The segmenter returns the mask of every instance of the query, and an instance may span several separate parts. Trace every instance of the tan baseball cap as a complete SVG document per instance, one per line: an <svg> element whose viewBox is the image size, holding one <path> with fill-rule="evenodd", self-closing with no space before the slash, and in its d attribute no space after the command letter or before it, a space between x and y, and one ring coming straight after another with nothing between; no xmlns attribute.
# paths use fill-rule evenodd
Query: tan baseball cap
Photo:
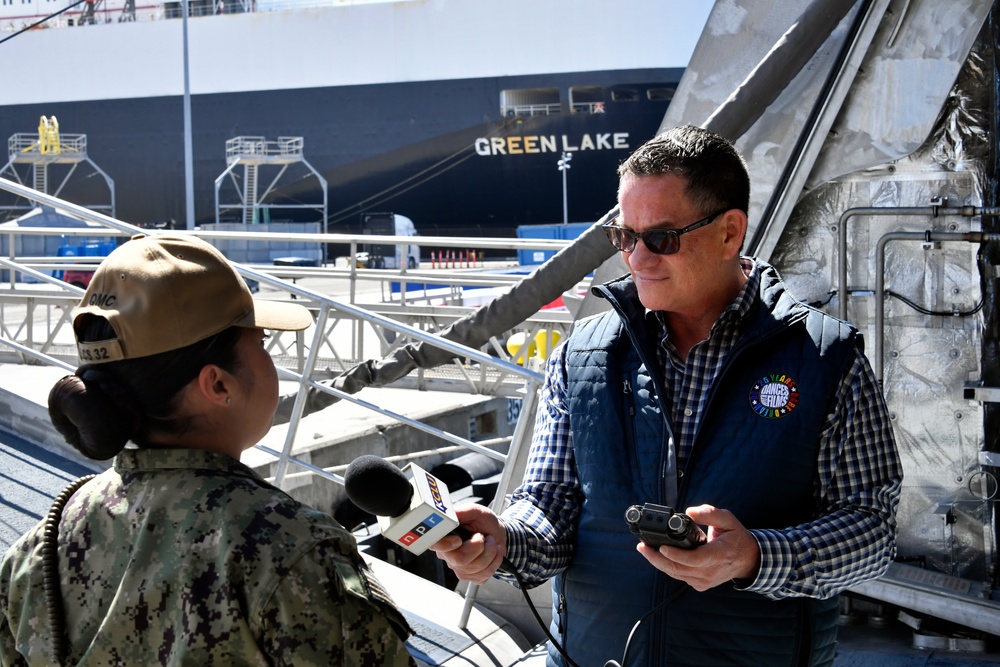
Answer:
<svg viewBox="0 0 1000 667"><path fill-rule="evenodd" d="M73 312L74 325L84 313L106 318L117 335L113 340L77 343L80 360L85 363L100 363L142 357L188 346L233 326L288 331L303 330L313 323L311 313L302 305L254 299L244 280L215 247L194 236L151 236L137 235L117 248L99 265L80 304Z"/></svg>

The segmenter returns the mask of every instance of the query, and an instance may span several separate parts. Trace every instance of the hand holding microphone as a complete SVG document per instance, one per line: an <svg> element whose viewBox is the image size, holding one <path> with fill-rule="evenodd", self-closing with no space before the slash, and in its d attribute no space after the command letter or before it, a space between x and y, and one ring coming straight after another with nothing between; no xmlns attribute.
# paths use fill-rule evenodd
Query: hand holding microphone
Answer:
<svg viewBox="0 0 1000 667"><path fill-rule="evenodd" d="M460 579L484 584L501 565L506 549L506 531L492 512L482 506L472 505L456 512L445 484L411 462L402 470L380 457L365 455L354 460L345 471L345 488L348 496L359 508L376 516L384 537L418 555L431 548L447 563Z"/></svg>
<svg viewBox="0 0 1000 667"><path fill-rule="evenodd" d="M506 530L492 511L480 505L469 505L457 510L458 517L464 527L474 534L460 543L447 536L430 547L455 573L460 580L483 584L490 579L497 570L513 573L513 568L505 559L506 551Z"/></svg>

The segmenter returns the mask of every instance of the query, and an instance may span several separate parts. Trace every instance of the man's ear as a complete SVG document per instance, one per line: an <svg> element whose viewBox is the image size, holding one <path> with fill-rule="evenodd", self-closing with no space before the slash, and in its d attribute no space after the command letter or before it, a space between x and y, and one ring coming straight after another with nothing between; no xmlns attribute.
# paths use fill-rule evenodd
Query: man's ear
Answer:
<svg viewBox="0 0 1000 667"><path fill-rule="evenodd" d="M231 404L232 400L233 376L217 365L213 364L206 364L200 371L196 381L198 392L204 399L214 405L223 406Z"/></svg>
<svg viewBox="0 0 1000 667"><path fill-rule="evenodd" d="M725 231L724 243L727 250L727 254L737 258L740 254L748 226L748 220L745 213L737 209L731 209L724 213L720 221Z"/></svg>

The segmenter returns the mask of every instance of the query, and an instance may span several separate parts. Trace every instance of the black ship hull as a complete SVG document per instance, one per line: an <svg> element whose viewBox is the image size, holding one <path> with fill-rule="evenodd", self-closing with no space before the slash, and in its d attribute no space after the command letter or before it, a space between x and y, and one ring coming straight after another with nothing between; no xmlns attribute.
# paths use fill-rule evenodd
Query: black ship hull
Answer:
<svg viewBox="0 0 1000 667"><path fill-rule="evenodd" d="M225 142L237 136L304 137L304 157L328 182L327 230L331 232L358 230L361 212L392 210L412 218L421 234L512 236L518 225L563 221L563 175L556 166L562 152L574 153L566 184L569 221L593 221L615 204L616 167L635 147L655 134L669 103L669 94L679 81L682 68L665 68L398 83L196 95L191 97L194 195L196 224L216 222L215 180L226 168ZM117 217L142 226L169 219L185 225L183 96L164 97L33 104L3 107L5 128L34 128L40 116L57 116L64 131L87 134L90 159L114 181ZM559 101L543 115L500 111L501 90L558 90ZM99 179L81 172L66 181L61 197L86 205L101 199ZM317 201L317 180L303 177L296 182L281 184L272 194L274 201ZM575 87L592 91L586 112L572 112L569 90ZM310 219L309 214L292 212L286 219Z"/></svg>

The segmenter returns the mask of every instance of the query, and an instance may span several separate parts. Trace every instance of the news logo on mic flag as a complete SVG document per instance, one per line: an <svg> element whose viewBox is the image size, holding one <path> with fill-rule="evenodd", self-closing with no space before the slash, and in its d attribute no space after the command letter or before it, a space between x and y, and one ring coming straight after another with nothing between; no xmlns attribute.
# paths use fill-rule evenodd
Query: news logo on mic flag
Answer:
<svg viewBox="0 0 1000 667"><path fill-rule="evenodd" d="M414 492L410 500L409 509L401 515L393 517L377 517L383 536L417 555L421 554L433 544L456 528L459 524L446 485L415 464L411 463L402 469L402 473L406 476L413 488Z"/></svg>
<svg viewBox="0 0 1000 667"><path fill-rule="evenodd" d="M424 472L426 478L433 502L436 507L443 512L447 512L448 509L444 502L441 492L436 479L431 474Z"/></svg>
<svg viewBox="0 0 1000 667"><path fill-rule="evenodd" d="M440 514L432 513L426 517L423 521L415 526L408 532L400 537L400 544L408 547L413 545L416 541L430 532L445 519Z"/></svg>

